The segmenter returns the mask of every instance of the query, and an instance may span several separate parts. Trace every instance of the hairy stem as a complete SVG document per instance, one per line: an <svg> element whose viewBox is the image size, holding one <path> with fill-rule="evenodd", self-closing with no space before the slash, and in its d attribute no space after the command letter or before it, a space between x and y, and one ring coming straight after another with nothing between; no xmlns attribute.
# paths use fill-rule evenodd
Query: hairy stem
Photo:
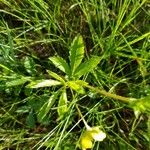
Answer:
<svg viewBox="0 0 150 150"><path fill-rule="evenodd" d="M103 90L101 90L95 87L88 85L83 85L89 89L101 94L106 96L107 97L108 97L122 101L126 103L130 102L131 100L135 100L135 98L125 97L119 95L113 94Z"/></svg>

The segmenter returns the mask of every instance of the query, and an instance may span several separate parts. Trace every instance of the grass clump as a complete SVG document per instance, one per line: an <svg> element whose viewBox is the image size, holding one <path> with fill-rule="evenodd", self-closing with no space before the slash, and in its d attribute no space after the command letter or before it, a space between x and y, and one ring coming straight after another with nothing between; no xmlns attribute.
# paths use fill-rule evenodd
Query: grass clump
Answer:
<svg viewBox="0 0 150 150"><path fill-rule="evenodd" d="M136 150L149 149L150 144L150 100L149 96L150 92L150 52L150 29L149 25L150 21L149 0L135 0L113 1L102 0L98 1L94 0L89 1L79 0L62 1L56 0L55 3L51 0L47 1L41 0L26 0L22 1L18 0L1 0L0 5L0 106L0 149L27 149L74 150L90 148L94 150L105 149L127 149ZM95 135L98 139L101 132L107 137L102 142L94 142ZM88 138L91 142L90 146L83 146L81 140L85 142ZM82 140L86 132L86 140ZM88 124L91 130L86 129Z"/></svg>

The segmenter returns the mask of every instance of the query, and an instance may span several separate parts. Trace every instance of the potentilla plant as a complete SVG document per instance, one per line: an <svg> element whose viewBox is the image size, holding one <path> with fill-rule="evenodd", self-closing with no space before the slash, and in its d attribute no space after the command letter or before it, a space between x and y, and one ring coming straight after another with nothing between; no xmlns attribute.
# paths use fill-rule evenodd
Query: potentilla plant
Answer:
<svg viewBox="0 0 150 150"><path fill-rule="evenodd" d="M62 57L58 56L54 56L49 58L49 60L53 63L55 67L59 69L66 74L65 75L64 77L63 77L56 73L51 71L52 70L47 70L48 73L52 79L40 80L36 80L32 81L29 85L27 85L28 88L32 88L49 87L54 86L61 87L56 91L54 92L46 103L41 108L38 114L39 118L43 119L48 113L52 106L59 97L59 99L57 111L60 118L68 111L69 107L69 103L67 93L68 88L70 88L70 90L74 91L78 94L85 94L85 92L84 88L88 88L90 90L106 96L111 98L119 100L128 104L128 106L134 109L135 115L137 118L141 112L149 112L149 102L147 97L143 98L139 100L134 98L126 97L121 96L107 92L91 86L86 82L80 79L84 75L85 75L95 69L96 67L99 63L101 59L99 56L92 56L87 60L83 61L85 51L84 48L84 44L83 39L81 35L77 35L71 44L69 51L69 63L66 62ZM144 109L140 109L136 107L140 102L140 108ZM72 97L74 97L73 94Z"/></svg>
<svg viewBox="0 0 150 150"><path fill-rule="evenodd" d="M54 56L49 58L49 60L54 66L62 71L66 75L61 76L55 72L50 71L52 70L47 70L47 72L51 78L49 79L36 80L35 77L25 76L21 75L18 79L14 79L8 83L6 80L6 84L7 88L20 85L29 82L29 84L25 87L28 88L33 89L45 87L53 87L53 86L57 87L57 90L54 90L48 100L46 100L42 103L41 107L36 110L37 119L41 122L46 119L52 107L57 100L57 108L58 118L61 120L69 110L73 104L70 102L74 99L74 95L79 96L79 94L85 94L85 88L108 97L119 100L128 104L129 107L133 108L136 118L142 113L150 113L149 96L139 99L125 97L114 94L89 85L88 83L81 79L81 77L87 74L97 67L101 59L99 56L91 56L88 60L83 60L85 51L84 50L84 44L83 39L81 35L77 35L71 44L69 51L69 63L66 62L62 57L58 56ZM100 128L96 127L92 127L88 126L84 120L86 131L82 135L80 139L81 146L83 150L93 147L93 141L102 141L106 138L106 134ZM28 116L29 122L34 122L30 119L34 117ZM67 94L69 89L71 91L69 95ZM28 63L24 64L29 67ZM34 108L26 108L31 110Z"/></svg>
<svg viewBox="0 0 150 150"><path fill-rule="evenodd" d="M69 107L69 103L67 95L67 92L68 88L80 94L84 94L84 90L83 86L88 84L85 81L79 80L82 76L88 73L94 69L98 64L100 61L100 57L98 56L93 56L87 60L83 62L84 52L84 44L83 39L81 35L77 35L74 39L70 47L69 52L69 63L66 62L62 57L58 56L54 56L49 58L50 61L54 64L56 68L60 69L61 71L65 73L65 76L63 77L54 72L47 70L48 73L52 79L40 80L35 80L31 82L31 83L26 86L29 88L34 88L49 87L54 86L61 87L53 94L52 94L50 98L41 108L38 114L39 118L44 119L44 118L48 113L52 106L56 100L57 99L59 99L57 111L60 118L67 112Z"/></svg>

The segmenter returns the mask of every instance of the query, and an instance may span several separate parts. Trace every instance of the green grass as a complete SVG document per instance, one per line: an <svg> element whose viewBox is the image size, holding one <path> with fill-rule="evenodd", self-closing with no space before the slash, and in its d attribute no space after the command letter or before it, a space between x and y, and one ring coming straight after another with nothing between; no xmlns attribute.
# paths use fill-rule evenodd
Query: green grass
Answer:
<svg viewBox="0 0 150 150"><path fill-rule="evenodd" d="M149 0L122 0L118 1L114 0L71 0L67 1L61 0L50 1L38 0L0 0L0 107L0 149L7 149L24 150L29 149L72 150L76 150L80 149L80 140L81 136L86 129L82 116L91 127L98 126L108 135L102 142L94 142L92 150L114 150L118 149L125 150L148 150L150 146L150 120L149 116L150 110L150 101L149 97L150 91L150 4ZM61 86L52 82L50 87L33 87L39 82L53 78L61 82ZM66 72L66 63L71 64L71 72ZM74 42L76 36L77 40L80 34L79 42ZM84 54L83 60L77 56ZM81 115L75 106L78 106L82 114ZM82 46L73 46L73 42ZM56 59L59 63L59 66L56 65ZM85 82L78 82L79 79ZM135 99L135 103L131 101ZM84 46L84 53L82 48Z"/></svg>

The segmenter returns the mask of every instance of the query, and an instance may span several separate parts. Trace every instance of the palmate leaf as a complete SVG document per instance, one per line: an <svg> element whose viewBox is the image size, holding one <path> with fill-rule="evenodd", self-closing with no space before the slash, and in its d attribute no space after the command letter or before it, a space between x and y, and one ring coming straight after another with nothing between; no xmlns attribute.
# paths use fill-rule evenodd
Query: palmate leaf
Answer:
<svg viewBox="0 0 150 150"><path fill-rule="evenodd" d="M75 37L71 45L70 50L70 58L69 56L70 60L70 63L72 75L73 75L73 74L75 70L80 64L84 56L84 45L82 36L79 35Z"/></svg>
<svg viewBox="0 0 150 150"><path fill-rule="evenodd" d="M50 57L49 60L58 68L69 76L70 74L70 67L69 66L64 59L58 56L56 57L55 55L54 57Z"/></svg>
<svg viewBox="0 0 150 150"><path fill-rule="evenodd" d="M80 85L82 84L80 84L76 81L68 81L68 83L67 83L70 88L74 90L78 93L83 94L85 93L84 88Z"/></svg>
<svg viewBox="0 0 150 150"><path fill-rule="evenodd" d="M65 80L60 76L54 72L53 72L49 70L47 70L48 74L52 77L61 82L64 84L65 84Z"/></svg>
<svg viewBox="0 0 150 150"><path fill-rule="evenodd" d="M48 113L55 102L60 92L60 90L57 91L51 95L47 102L45 103L44 104L39 111L38 116L37 114L38 119L42 121Z"/></svg>
<svg viewBox="0 0 150 150"><path fill-rule="evenodd" d="M98 64L100 61L100 57L96 56L92 56L90 59L83 63L76 69L75 74L74 76L78 78L79 78L83 75L88 73L94 69Z"/></svg>
<svg viewBox="0 0 150 150"><path fill-rule="evenodd" d="M59 101L57 110L59 117L62 117L67 111L68 110L67 105L67 97L66 90L64 89L61 94Z"/></svg>
<svg viewBox="0 0 150 150"><path fill-rule="evenodd" d="M11 87L15 86L22 85L26 82L31 80L31 78L29 77L20 77L22 78L11 80L12 81L7 81L6 84L7 87Z"/></svg>
<svg viewBox="0 0 150 150"><path fill-rule="evenodd" d="M39 80L33 81L25 87L30 88L37 88L44 87L48 87L55 86L63 84L62 83L58 81L50 79L48 80L49 79L45 80Z"/></svg>

